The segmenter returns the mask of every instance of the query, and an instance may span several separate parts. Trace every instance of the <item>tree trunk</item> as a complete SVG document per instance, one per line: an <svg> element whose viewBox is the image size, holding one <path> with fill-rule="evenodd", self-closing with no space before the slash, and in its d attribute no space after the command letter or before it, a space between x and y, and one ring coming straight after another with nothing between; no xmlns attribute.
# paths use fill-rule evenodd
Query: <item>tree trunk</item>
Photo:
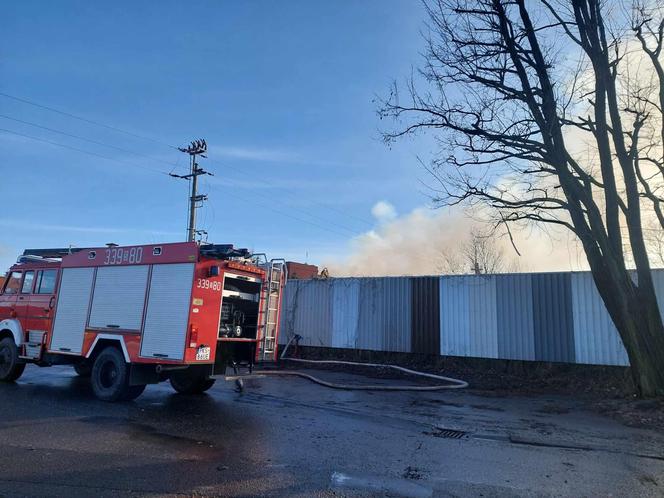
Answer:
<svg viewBox="0 0 664 498"><path fill-rule="evenodd" d="M664 330L661 325L661 319L659 324L650 319L651 310L644 310L642 315L633 314L627 317L622 331L619 330L621 337L628 336L634 339L633 343L623 341L626 345L627 352L630 360L632 375L639 390L639 394L644 397L664 396ZM628 343L632 347L627 347Z"/></svg>
<svg viewBox="0 0 664 498"><path fill-rule="evenodd" d="M601 269L591 262L592 273L598 290L617 329L627 352L631 367L632 376L641 396L645 397L664 396L664 327L653 288L641 287L633 282L628 272L619 272L623 275L610 275L611 271L604 262L600 263Z"/></svg>

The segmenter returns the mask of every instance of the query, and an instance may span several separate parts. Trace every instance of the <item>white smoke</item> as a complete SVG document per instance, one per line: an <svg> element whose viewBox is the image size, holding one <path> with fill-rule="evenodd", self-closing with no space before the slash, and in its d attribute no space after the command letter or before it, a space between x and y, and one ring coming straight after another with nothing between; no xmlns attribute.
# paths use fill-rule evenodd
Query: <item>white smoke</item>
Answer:
<svg viewBox="0 0 664 498"><path fill-rule="evenodd" d="M472 231L486 232L489 227L485 224L474 220L460 211L417 208L407 214L400 216L388 201L381 201L373 206L372 213L378 222L375 228L360 235L349 242L348 255L341 259L323 262L332 276L385 276L408 275L436 275L444 272L444 255L454 253L468 240ZM554 230L546 233L536 228L525 230L512 229L514 241L521 254L517 255L507 235L501 232L496 234L492 241L501 248L507 257L515 261L520 271L564 271L584 269L588 266L581 250L571 235L562 230Z"/></svg>

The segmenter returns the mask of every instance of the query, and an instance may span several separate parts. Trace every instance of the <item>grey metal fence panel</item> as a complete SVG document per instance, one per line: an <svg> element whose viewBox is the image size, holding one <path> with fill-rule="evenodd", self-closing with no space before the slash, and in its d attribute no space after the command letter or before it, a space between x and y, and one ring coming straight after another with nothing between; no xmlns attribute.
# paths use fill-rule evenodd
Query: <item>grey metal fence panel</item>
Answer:
<svg viewBox="0 0 664 498"><path fill-rule="evenodd" d="M660 314L664 320L664 269L653 270L653 277L655 289L657 296Z"/></svg>
<svg viewBox="0 0 664 498"><path fill-rule="evenodd" d="M356 278L333 279L332 284L331 304L332 308L332 342L330 346L340 348L356 348L357 344L359 315L360 280Z"/></svg>
<svg viewBox="0 0 664 498"><path fill-rule="evenodd" d="M439 277L416 277L411 279L411 289L412 305L411 318L412 350L415 353L440 355L440 318Z"/></svg>
<svg viewBox="0 0 664 498"><path fill-rule="evenodd" d="M332 342L331 290L332 284L330 280L294 280L288 284L284 298L282 327L280 335L282 343L294 334L298 334L302 336L301 344L312 346L330 347Z"/></svg>
<svg viewBox="0 0 664 498"><path fill-rule="evenodd" d="M470 346L469 291L467 277L440 277L440 311L441 355L462 356L470 356L471 350Z"/></svg>
<svg viewBox="0 0 664 498"><path fill-rule="evenodd" d="M294 313L293 299L296 293L296 289L299 285L300 280L293 280L288 282L283 291L280 315L280 325L278 341L282 345L287 343L287 342L294 333L293 329L295 320Z"/></svg>
<svg viewBox="0 0 664 498"><path fill-rule="evenodd" d="M469 277L469 322L471 357L498 358L498 343L496 309L496 276Z"/></svg>
<svg viewBox="0 0 664 498"><path fill-rule="evenodd" d="M440 294L441 338L441 354L445 355L496 358L498 357L498 342L496 312L496 276L456 276L441 278Z"/></svg>
<svg viewBox="0 0 664 498"><path fill-rule="evenodd" d="M360 280L359 318L358 322L357 345L358 349L365 349L382 351L411 352L411 288L409 278L405 277L386 277L384 278L364 278Z"/></svg>
<svg viewBox="0 0 664 498"><path fill-rule="evenodd" d="M528 274L512 274L496 276L497 335L498 339L498 354L500 358L519 360L535 360L535 346L533 316L532 276Z"/></svg>
<svg viewBox="0 0 664 498"><path fill-rule="evenodd" d="M571 276L575 354L576 363L629 366L627 354L616 328L613 323L599 294L590 273L576 273Z"/></svg>
<svg viewBox="0 0 664 498"><path fill-rule="evenodd" d="M570 274L566 273L545 273L532 275L533 300L533 311L536 360L544 361L571 362L575 361Z"/></svg>

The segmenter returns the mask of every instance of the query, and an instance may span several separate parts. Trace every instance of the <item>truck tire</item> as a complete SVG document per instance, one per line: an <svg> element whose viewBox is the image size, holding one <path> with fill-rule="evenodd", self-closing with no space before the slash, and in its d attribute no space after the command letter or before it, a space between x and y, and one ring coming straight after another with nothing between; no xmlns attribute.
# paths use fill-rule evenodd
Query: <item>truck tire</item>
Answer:
<svg viewBox="0 0 664 498"><path fill-rule="evenodd" d="M91 377L91 383L94 394L99 399L105 401L115 401L127 399L128 392L130 387L128 383L129 379L129 369L122 353L116 347L106 347L96 358L92 368Z"/></svg>
<svg viewBox="0 0 664 498"><path fill-rule="evenodd" d="M0 381L12 382L18 379L22 374L25 368L26 364L19 359L18 353L18 349L12 337L5 337L0 342Z"/></svg>
<svg viewBox="0 0 664 498"><path fill-rule="evenodd" d="M84 378L88 378L91 376L92 372L92 366L87 362L82 362L74 365L74 369L77 375Z"/></svg>
<svg viewBox="0 0 664 498"><path fill-rule="evenodd" d="M211 379L207 378L209 379L204 379L200 387L200 393L205 392L215 385L216 379Z"/></svg>
<svg viewBox="0 0 664 498"><path fill-rule="evenodd" d="M171 385L178 393L185 394L200 394L211 388L215 384L215 379L210 379L204 376L198 375L193 375L188 372L177 372L172 374L171 373L170 381Z"/></svg>

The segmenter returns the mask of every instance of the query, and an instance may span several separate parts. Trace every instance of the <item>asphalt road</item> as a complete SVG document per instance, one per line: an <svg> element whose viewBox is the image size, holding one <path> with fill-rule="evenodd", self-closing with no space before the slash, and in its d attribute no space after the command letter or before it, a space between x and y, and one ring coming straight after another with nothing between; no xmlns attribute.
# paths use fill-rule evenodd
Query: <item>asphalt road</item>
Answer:
<svg viewBox="0 0 664 498"><path fill-rule="evenodd" d="M547 397L507 398L482 397L469 392L409 393L335 391L295 378L264 378L248 381L245 393L234 393L232 383L219 382L206 396L175 395L168 384L150 386L136 402L110 404L94 400L87 381L76 377L70 367L43 369L30 365L18 383L0 386L0 497L28 496L302 496L664 496L664 435L642 429L627 428L607 418L580 410L575 399ZM360 383L361 377L322 371L320 377ZM446 428L465 432L461 438L444 437Z"/></svg>

